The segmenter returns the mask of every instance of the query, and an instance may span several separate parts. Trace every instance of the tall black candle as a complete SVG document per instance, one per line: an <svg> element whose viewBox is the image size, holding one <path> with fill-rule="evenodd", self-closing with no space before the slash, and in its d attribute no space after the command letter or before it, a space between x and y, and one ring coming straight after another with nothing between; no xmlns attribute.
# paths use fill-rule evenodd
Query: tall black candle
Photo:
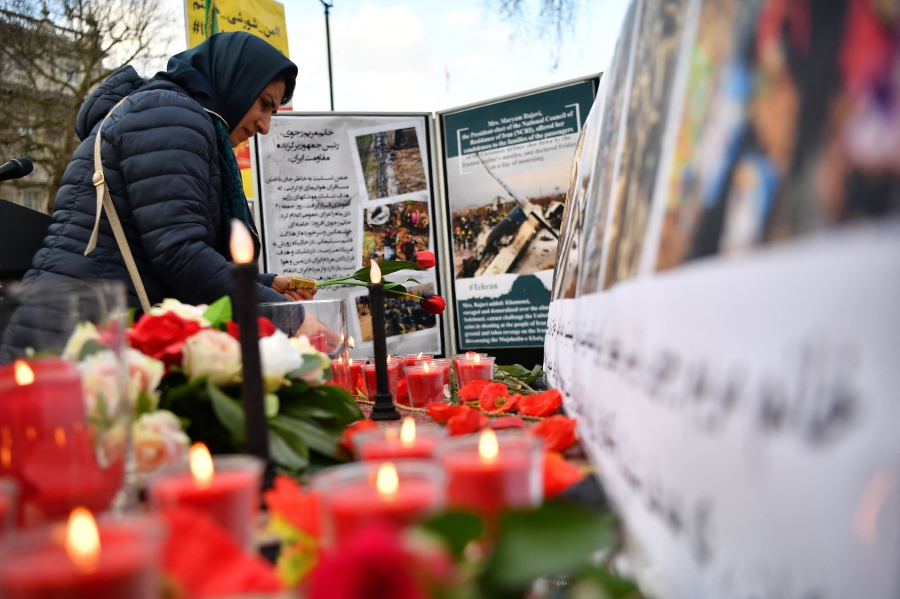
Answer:
<svg viewBox="0 0 900 599"><path fill-rule="evenodd" d="M256 309L257 295L256 289L258 272L254 256L254 245L248 230L239 220L233 220L230 247L233 260L232 275L235 287L235 299L234 314L236 322L240 325L240 338L243 374L243 395L245 418L246 442L248 452L267 461L269 457L267 420L265 413L264 393L261 363L258 341L258 325Z"/></svg>
<svg viewBox="0 0 900 599"><path fill-rule="evenodd" d="M372 420L400 420L400 415L393 401L393 395L390 391L387 366L387 358L385 324L385 289L382 280L380 268L375 261L371 261L369 293L376 373L377 390L375 394L375 403L371 416Z"/></svg>

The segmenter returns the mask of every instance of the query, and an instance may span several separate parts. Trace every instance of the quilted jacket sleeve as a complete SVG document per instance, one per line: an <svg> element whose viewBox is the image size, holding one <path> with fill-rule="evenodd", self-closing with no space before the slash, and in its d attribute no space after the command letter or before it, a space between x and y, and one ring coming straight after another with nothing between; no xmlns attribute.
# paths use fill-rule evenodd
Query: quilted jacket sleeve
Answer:
<svg viewBox="0 0 900 599"><path fill-rule="evenodd" d="M208 303L234 291L228 262L209 242L217 240L218 201L209 197L210 178L219 174L211 172L216 150L213 125L196 103L181 94L149 94L135 101L134 105L104 137L113 144L129 200L133 221L142 245L155 273L182 301L195 304ZM285 301L284 297L259 283L258 294L260 302Z"/></svg>

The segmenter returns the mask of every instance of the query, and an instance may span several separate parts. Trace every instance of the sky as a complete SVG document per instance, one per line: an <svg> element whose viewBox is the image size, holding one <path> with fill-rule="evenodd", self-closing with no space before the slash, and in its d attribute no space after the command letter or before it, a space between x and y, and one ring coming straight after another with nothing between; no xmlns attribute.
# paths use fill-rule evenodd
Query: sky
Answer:
<svg viewBox="0 0 900 599"><path fill-rule="evenodd" d="M439 111L598 73L607 68L629 0L583 0L574 28L557 48L551 39L537 39L488 10L485 0L456 0L452 2L425 0L401 2L386 0L333 0L330 23L336 111ZM292 108L301 111L329 111L328 75L323 8L318 0L288 0L284 4L291 58L300 70ZM170 54L186 49L183 10L170 10L173 42L169 46ZM167 4L180 7L178 0L167 0ZM163 69L164 59L154 68Z"/></svg>

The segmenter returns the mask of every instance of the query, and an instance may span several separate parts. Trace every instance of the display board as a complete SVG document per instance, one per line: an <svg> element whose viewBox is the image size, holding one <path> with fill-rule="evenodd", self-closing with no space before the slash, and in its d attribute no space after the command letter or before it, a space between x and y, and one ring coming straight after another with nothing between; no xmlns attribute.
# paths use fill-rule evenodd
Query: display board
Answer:
<svg viewBox="0 0 900 599"><path fill-rule="evenodd" d="M566 411L578 419L578 433L624 523L637 576L648 595L665 599L841 599L852 597L895 599L900 595L900 369L900 164L896 160L900 126L891 107L899 94L900 14L868 0L793 3L774 0L636 0L631 4L589 120L572 187L545 346L547 378L563 392Z"/></svg>
<svg viewBox="0 0 900 599"><path fill-rule="evenodd" d="M440 113L448 235L451 247L457 338L460 349L493 349L513 347L540 347L543 343L556 253L572 156L595 92L597 79L592 78Z"/></svg>
<svg viewBox="0 0 900 599"><path fill-rule="evenodd" d="M430 114L381 115L284 113L273 116L269 133L256 141L264 254L267 271L307 276L321 281L346 276L376 260L412 260L415 251L436 251L434 207L430 153ZM387 348L390 353L401 354L424 352L439 354L443 352L441 317L426 313L415 300L389 298L386 308ZM345 286L321 288L315 298L347 298L349 329L357 344L351 355L363 359L372 353L372 327L366 288ZM420 282L408 288L412 294L440 293L440 265L428 271L402 271L392 276L393 281L412 276Z"/></svg>

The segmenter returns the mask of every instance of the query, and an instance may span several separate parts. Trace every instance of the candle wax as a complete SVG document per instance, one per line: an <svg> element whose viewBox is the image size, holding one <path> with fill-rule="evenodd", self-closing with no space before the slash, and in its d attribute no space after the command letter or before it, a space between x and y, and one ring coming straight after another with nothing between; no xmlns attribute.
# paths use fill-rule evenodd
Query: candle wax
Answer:
<svg viewBox="0 0 900 599"><path fill-rule="evenodd" d="M6 531L8 524L8 518L10 517L9 510L11 509L10 500L6 497L0 494L0 536Z"/></svg>
<svg viewBox="0 0 900 599"><path fill-rule="evenodd" d="M204 489L198 487L189 471L161 477L151 482L148 491L150 507L159 510L178 506L194 508L209 515L245 549L249 546L252 534L252 528L260 501L259 494L259 476L256 471L248 470L227 470L215 472L209 487Z"/></svg>
<svg viewBox="0 0 900 599"><path fill-rule="evenodd" d="M425 407L429 402L444 401L444 376L443 369L436 369L425 372L422 368L410 368L407 372L407 381L410 404L415 407Z"/></svg>
<svg viewBox="0 0 900 599"><path fill-rule="evenodd" d="M384 520L400 526L405 526L416 522L423 516L433 511L440 505L440 491L433 482L419 479L401 479L398 490L388 498L383 497L373 485L366 480L349 482L334 490L325 503L325 512L330 514L336 544L361 526L371 521Z"/></svg>
<svg viewBox="0 0 900 599"><path fill-rule="evenodd" d="M101 550L96 569L90 573L80 572L67 554L63 545L49 542L33 551L8 555L0 567L0 595L5 599L152 599L158 598L158 567L152 549L145 546L145 539L134 533L114 526L105 525L100 528Z"/></svg>
<svg viewBox="0 0 900 599"><path fill-rule="evenodd" d="M374 364L370 364L363 368L365 378L367 398L371 401L375 401L375 394L377 390L377 380L376 375L377 371ZM387 364L388 384L389 390L395 398L399 377L399 361L392 361Z"/></svg>
<svg viewBox="0 0 900 599"><path fill-rule="evenodd" d="M480 360L478 363L472 360L462 359L456 361L457 377L457 384L460 388L473 381L480 380L492 381L493 364L492 360Z"/></svg>
<svg viewBox="0 0 900 599"><path fill-rule="evenodd" d="M356 395L360 392L365 393L366 389L365 380L363 376L363 367L366 362L360 361L353 361L349 368L350 374L350 385L352 389L351 394Z"/></svg>
<svg viewBox="0 0 900 599"><path fill-rule="evenodd" d="M532 500L530 483L531 461L529 454L506 454L502 452L495 460L487 461L476 455L445 456L443 463L448 478L447 499L448 506L473 510L489 518L498 516L505 507L522 506L531 505Z"/></svg>
<svg viewBox="0 0 900 599"><path fill-rule="evenodd" d="M75 364L59 358L44 358L26 361L34 374L34 382L19 386L15 380L14 362L0 368L0 475L15 478L20 485L19 506L19 520L31 524L67 516L74 507L82 505L95 512L105 511L121 486L124 476L124 459L116 459L104 468L99 465L87 427L81 380Z"/></svg>
<svg viewBox="0 0 900 599"><path fill-rule="evenodd" d="M389 439L384 437L368 440L359 447L360 459L369 461L382 460L389 460L403 458L416 458L431 459L439 437L428 435L417 435L411 446L404 445L399 438Z"/></svg>

